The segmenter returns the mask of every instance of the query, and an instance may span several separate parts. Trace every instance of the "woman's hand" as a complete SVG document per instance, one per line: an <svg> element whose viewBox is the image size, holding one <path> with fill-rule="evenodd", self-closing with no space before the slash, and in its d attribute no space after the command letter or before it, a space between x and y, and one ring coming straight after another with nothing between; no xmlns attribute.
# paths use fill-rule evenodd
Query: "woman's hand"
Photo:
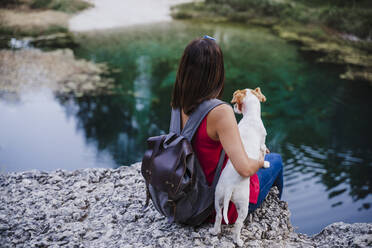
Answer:
<svg viewBox="0 0 372 248"><path fill-rule="evenodd" d="M264 164L264 160L265 154L264 152L260 152L260 154L258 162L260 166L260 168L263 168Z"/></svg>

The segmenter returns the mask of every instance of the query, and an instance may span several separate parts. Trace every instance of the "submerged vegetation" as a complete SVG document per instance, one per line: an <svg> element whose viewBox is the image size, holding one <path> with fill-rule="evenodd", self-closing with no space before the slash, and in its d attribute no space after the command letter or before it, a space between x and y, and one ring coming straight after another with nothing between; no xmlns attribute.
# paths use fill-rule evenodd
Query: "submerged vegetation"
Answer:
<svg viewBox="0 0 372 248"><path fill-rule="evenodd" d="M346 72L340 75L341 78L353 80L364 80L372 82L372 33L372 2L365 0L348 1L344 0L284 0L205 0L205 2L197 2L178 5L172 9L172 17L180 19L201 19L211 21L230 21L268 26L281 37L285 39L302 43L302 49L320 52L326 56L319 58L319 62L328 62L346 65Z"/></svg>

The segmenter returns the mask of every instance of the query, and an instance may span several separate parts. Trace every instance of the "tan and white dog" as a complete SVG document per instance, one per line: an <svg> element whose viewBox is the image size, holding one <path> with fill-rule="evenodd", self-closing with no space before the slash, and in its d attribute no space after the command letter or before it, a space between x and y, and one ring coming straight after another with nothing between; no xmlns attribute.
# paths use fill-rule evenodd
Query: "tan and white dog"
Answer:
<svg viewBox="0 0 372 248"><path fill-rule="evenodd" d="M216 235L221 232L221 227L222 215L221 210L223 206L223 218L228 225L228 220L227 213L230 200L235 204L238 214L238 218L234 226L233 237L234 241L238 246L242 246L243 242L240 237L241 230L244 221L247 216L249 206L250 178L240 176L232 164L229 159L226 166L222 172L216 187L215 196L215 200L216 218L214 227L211 232ZM231 103L235 103L233 111L244 115L238 125L241 138L246 152L249 158L258 159L264 155L268 151L265 144L265 139L267 134L261 118L261 109L260 102L265 102L266 98L262 93L259 87L253 90L249 89L239 90L235 91ZM270 167L270 162L264 161L264 168Z"/></svg>

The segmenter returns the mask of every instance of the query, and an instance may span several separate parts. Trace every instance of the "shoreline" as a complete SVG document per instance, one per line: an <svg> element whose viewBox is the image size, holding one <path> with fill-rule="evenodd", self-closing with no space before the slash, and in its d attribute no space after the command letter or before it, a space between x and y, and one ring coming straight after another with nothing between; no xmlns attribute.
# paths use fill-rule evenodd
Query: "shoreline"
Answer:
<svg viewBox="0 0 372 248"><path fill-rule="evenodd" d="M123 2L119 2L115 0L76 0L75 6L71 6L72 10L68 9L67 10L62 7L58 8L51 6L38 7L34 8L31 3L25 0L20 0L19 4L9 4L9 6L0 6L0 33L4 36L0 40L1 44L3 39L18 38L36 38L44 36L49 36L65 34L69 36L76 32L92 31L133 26L159 22L172 21L171 8L177 5L193 2L196 0L159 0L155 2L151 0L130 0ZM24 19L31 20L25 23Z"/></svg>
<svg viewBox="0 0 372 248"><path fill-rule="evenodd" d="M144 181L140 173L141 162L129 166L123 166L116 169L81 169L73 171L58 170L50 172L46 172L34 170L17 173L0 174L0 242L7 247L19 246L80 245L91 247L133 247L153 246L170 247L190 247L194 246L203 247L234 247L231 236L231 226L223 226L223 234L219 236L210 235L209 229L213 224L207 224L196 228L177 224L168 224L166 218L160 215L151 204L145 211L141 211L145 198L145 188ZM273 188L266 199L262 206L249 216L249 222L243 227L242 236L246 246L253 247L326 247L330 245L366 247L372 244L372 223L361 223L347 224L340 222L331 224L317 234L310 236L295 232L289 220L290 213L287 203L278 199L278 189Z"/></svg>
<svg viewBox="0 0 372 248"><path fill-rule="evenodd" d="M174 5L192 2L194 0L160 0L156 1L150 0L128 0L124 2L113 0L101 1L103 0L90 0L88 1L94 5L94 7L83 11L72 17L69 21L69 30L72 32L80 32L125 27L136 25L168 21L172 20L170 9ZM101 20L98 23L97 20Z"/></svg>
<svg viewBox="0 0 372 248"><path fill-rule="evenodd" d="M23 93L38 91L44 87L48 88L55 94L59 95L81 97L87 95L92 95L113 94L114 83L114 79L107 77L111 70L106 63L95 63L82 59L77 59L71 49L54 49L51 51L43 51L39 49L31 48L12 51L13 50L0 50L0 76L3 80L0 83L0 90L16 98L20 98ZM38 61L37 65L34 61Z"/></svg>
<svg viewBox="0 0 372 248"><path fill-rule="evenodd" d="M344 66L345 72L341 74L339 78L354 81L363 81L372 85L372 56L370 52L372 51L372 40L369 39L363 40L354 35L335 30L321 23L302 23L294 18L289 17L288 19L284 20L276 16L254 14L255 6L246 12L241 12L234 10L227 4L217 4L210 0L211 3L197 2L182 4L172 7L172 15L174 19L185 20L195 20L206 21L214 23L234 22L246 25L255 25L269 28L274 34L290 42L294 42L298 43L301 50L314 52L322 56L315 62L338 64Z"/></svg>
<svg viewBox="0 0 372 248"><path fill-rule="evenodd" d="M372 55L367 51L372 51L372 41L360 40L355 36L337 31L323 25L304 24L294 20L288 23L279 21L277 17L258 16L251 18L239 12L236 16L231 14L224 16L223 11L219 13L213 11L210 6L202 1L188 0L159 0L156 5L152 0L131 0L124 3L113 0L106 1L100 0L85 0L85 7L72 13L68 13L51 9L23 9L19 11L15 8L8 9L0 8L0 33L4 36L0 38L0 47L9 47L9 41L13 38L22 38L36 47L62 48L75 45L73 36L74 32L80 32L134 26L140 24L168 21L175 19L186 19L205 20L211 22L234 22L268 27L273 33L289 42L297 42L302 50L314 52L323 55L315 62L339 64L345 67L344 73L340 74L341 79L360 81L364 81L372 85ZM26 26L24 22L25 18L30 19Z"/></svg>

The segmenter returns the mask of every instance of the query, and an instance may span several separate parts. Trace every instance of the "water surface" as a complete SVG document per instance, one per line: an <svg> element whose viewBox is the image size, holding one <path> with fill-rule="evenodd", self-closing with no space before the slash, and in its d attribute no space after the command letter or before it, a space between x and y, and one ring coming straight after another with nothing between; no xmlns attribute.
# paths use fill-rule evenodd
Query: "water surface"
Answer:
<svg viewBox="0 0 372 248"><path fill-rule="evenodd" d="M166 23L106 31L86 33L77 37L80 47L74 50L78 57L98 62L106 62L115 71L110 76L115 79L115 94L108 96L88 96L77 98L65 96L54 96L50 93L43 92L17 97L28 100L15 101L3 94L0 98L0 111L2 118L0 125L0 164L5 171L20 171L30 169L53 170L57 168L116 167L142 160L147 137L167 133L170 116L170 96L179 60L186 44L193 38L207 34L216 38L224 53L226 76L226 82L223 99L230 102L233 90L260 86L268 101L262 105L262 118L268 132L267 144L271 151L280 153L283 157L285 169L284 174L285 185L283 199L289 202L293 224L299 227L297 231L312 234L334 221L355 222L371 222L372 151L370 127L372 123L370 107L372 103L372 87L364 82L352 82L339 79L342 68L332 65L315 63L316 55L302 52L296 44L291 44L277 37L264 28L231 25L176 22Z"/></svg>

